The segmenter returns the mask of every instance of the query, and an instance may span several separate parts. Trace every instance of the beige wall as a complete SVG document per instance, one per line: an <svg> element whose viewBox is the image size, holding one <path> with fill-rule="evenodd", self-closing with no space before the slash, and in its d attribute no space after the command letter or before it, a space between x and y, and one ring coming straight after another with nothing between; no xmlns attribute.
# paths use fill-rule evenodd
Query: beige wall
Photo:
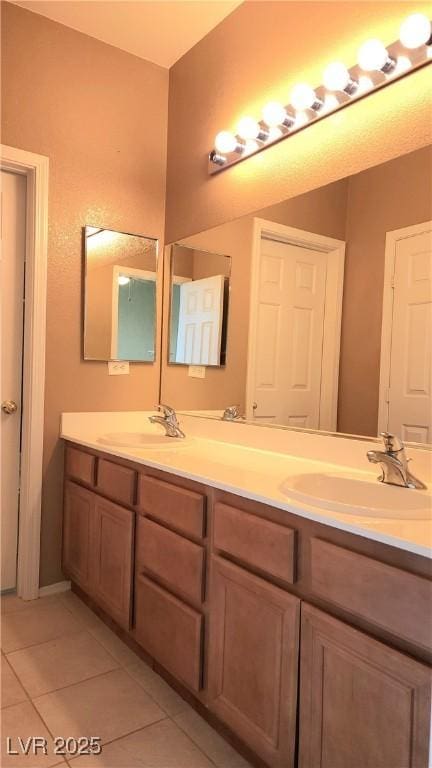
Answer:
<svg viewBox="0 0 432 768"><path fill-rule="evenodd" d="M158 398L159 365L131 365L130 376L108 377L106 363L82 362L81 315L82 225L89 224L162 238L164 222L168 74L165 70L14 5L2 3L3 26L2 53L2 142L50 157L49 233L45 432L41 556L41 586L61 580L60 553L62 507L62 447L58 440L60 412L64 411L140 409L152 407Z"/></svg>
<svg viewBox="0 0 432 768"><path fill-rule="evenodd" d="M383 286L386 232L432 219L432 147L428 147L366 171L349 179L346 231L347 244L345 266L339 392L338 425L339 431L357 434L374 435L377 431Z"/></svg>
<svg viewBox="0 0 432 768"><path fill-rule="evenodd" d="M316 188L426 145L432 142L431 107L428 84L431 72L425 68L305 130L271 148L213 177L208 177L206 157L219 130L232 128L240 116L248 113L258 116L264 103L273 97L285 101L295 81L322 82L322 70L327 62L340 59L354 64L359 45L371 36L391 42L397 38L400 22L413 8L412 2L245 2L171 68L170 79L166 239L171 242ZM417 2L414 10L430 14L430 3Z"/></svg>

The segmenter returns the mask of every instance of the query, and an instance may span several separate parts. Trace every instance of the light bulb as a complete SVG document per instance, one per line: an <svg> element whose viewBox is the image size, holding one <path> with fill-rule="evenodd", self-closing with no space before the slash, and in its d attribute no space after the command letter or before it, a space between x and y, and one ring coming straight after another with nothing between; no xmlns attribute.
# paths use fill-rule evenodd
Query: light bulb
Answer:
<svg viewBox="0 0 432 768"><path fill-rule="evenodd" d="M291 93L291 102L296 110L312 109L317 110L322 106L322 102L316 95L315 91L307 84L299 84L294 87Z"/></svg>
<svg viewBox="0 0 432 768"><path fill-rule="evenodd" d="M271 101L262 109L263 118L265 122L269 127L273 127L278 126L284 124L287 117L287 113L284 107L281 103L275 101Z"/></svg>
<svg viewBox="0 0 432 768"><path fill-rule="evenodd" d="M231 132L227 131L221 131L216 135L215 142L215 149L219 152L224 153L230 153L236 150L238 143L236 137Z"/></svg>
<svg viewBox="0 0 432 768"><path fill-rule="evenodd" d="M121 274L118 278L118 283L120 286L124 286L128 284L130 282L130 278L126 276L122 275Z"/></svg>
<svg viewBox="0 0 432 768"><path fill-rule="evenodd" d="M343 91L350 94L356 90L357 82L353 81L347 68L342 62L335 62L328 65L324 72L323 81L326 88L331 91Z"/></svg>
<svg viewBox="0 0 432 768"><path fill-rule="evenodd" d="M238 123L237 128L238 134L242 139L247 140L251 140L256 139L260 132L260 127L258 123L254 118L250 117L243 117Z"/></svg>
<svg viewBox="0 0 432 768"><path fill-rule="evenodd" d="M358 53L358 65L365 71L371 71L380 70L386 72L391 70L394 65L394 61L389 56L387 50L381 41L377 39L370 39L361 46Z"/></svg>
<svg viewBox="0 0 432 768"><path fill-rule="evenodd" d="M407 49L414 49L426 44L430 41L432 34L432 27L430 19L426 15L419 13L415 13L405 19L400 28L400 41Z"/></svg>

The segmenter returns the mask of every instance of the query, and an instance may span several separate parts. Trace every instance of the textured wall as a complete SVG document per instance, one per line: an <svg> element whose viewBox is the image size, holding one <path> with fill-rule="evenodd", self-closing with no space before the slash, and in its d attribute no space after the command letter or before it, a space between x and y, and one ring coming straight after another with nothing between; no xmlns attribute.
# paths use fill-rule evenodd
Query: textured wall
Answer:
<svg viewBox="0 0 432 768"><path fill-rule="evenodd" d="M166 70L16 6L2 3L2 119L2 143L49 156L50 169L45 437L41 553L41 586L61 580L60 553L62 505L62 448L58 440L59 416L62 411L133 410L151 407L158 398L159 374L158 365L131 365L130 376L108 377L106 363L83 362L81 358L81 227L86 223L162 238L164 219L168 74Z"/></svg>
<svg viewBox="0 0 432 768"><path fill-rule="evenodd" d="M170 79L166 238L170 242L281 201L424 146L432 141L431 104L427 88L431 70L426 68L328 118L270 149L213 177L208 178L206 156L219 129L233 128L239 116L250 113L258 117L264 103L274 97L285 101L294 82L309 81L317 86L322 80L322 71L326 63L340 58L350 64L355 62L358 46L368 38L377 36L389 43L397 38L401 19L414 10L430 14L430 3L420 2L347 2L245 2L171 68Z"/></svg>

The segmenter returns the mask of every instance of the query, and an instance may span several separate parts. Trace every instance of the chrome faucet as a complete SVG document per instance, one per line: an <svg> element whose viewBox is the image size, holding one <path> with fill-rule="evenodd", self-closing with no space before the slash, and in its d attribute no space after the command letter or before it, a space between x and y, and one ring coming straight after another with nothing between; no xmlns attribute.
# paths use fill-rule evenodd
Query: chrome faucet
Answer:
<svg viewBox="0 0 432 768"><path fill-rule="evenodd" d="M243 418L241 414L240 405L234 405L226 408L223 413L222 420L231 421L237 420Z"/></svg>
<svg viewBox="0 0 432 768"><path fill-rule="evenodd" d="M427 487L411 473L408 468L408 464L409 460L406 455L404 446L401 440L396 436L387 432L380 433L383 438L385 451L378 451L372 450L367 452L367 457L369 462L381 464L382 473L378 480L384 483L410 488L424 489Z"/></svg>
<svg viewBox="0 0 432 768"><path fill-rule="evenodd" d="M165 427L165 433L167 437L180 438L185 438L185 434L181 429L174 409L166 405L160 404L154 407L164 415L162 416L149 416L149 422L160 424Z"/></svg>

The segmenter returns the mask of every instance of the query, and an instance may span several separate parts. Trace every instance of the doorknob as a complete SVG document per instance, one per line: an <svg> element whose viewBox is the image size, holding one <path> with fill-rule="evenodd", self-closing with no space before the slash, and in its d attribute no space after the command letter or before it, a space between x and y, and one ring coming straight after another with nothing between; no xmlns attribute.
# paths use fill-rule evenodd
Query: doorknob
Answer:
<svg viewBox="0 0 432 768"><path fill-rule="evenodd" d="M17 405L14 401L10 400L6 400L2 402L1 407L2 411L7 414L12 414L16 412L17 410Z"/></svg>

